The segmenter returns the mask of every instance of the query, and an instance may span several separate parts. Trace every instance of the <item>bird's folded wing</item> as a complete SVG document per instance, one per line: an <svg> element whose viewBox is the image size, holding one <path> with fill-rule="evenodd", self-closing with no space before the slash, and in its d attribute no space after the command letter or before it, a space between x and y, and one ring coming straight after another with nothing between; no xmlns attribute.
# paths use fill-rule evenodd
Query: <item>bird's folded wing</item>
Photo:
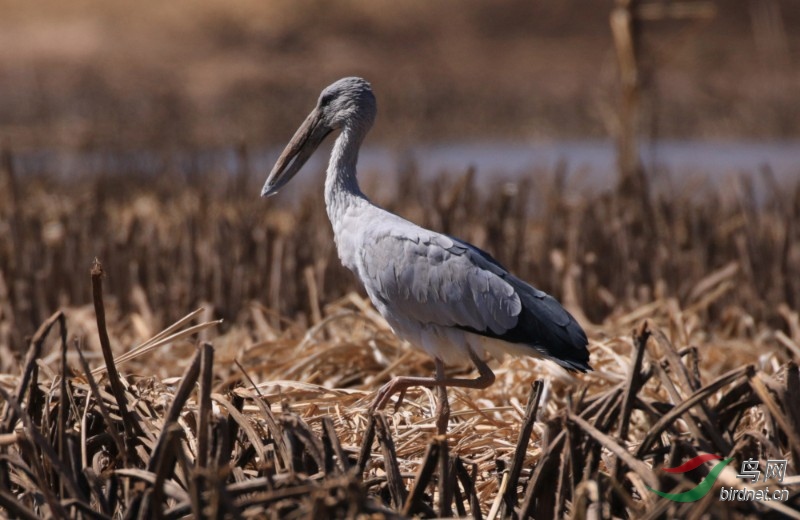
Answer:
<svg viewBox="0 0 800 520"><path fill-rule="evenodd" d="M369 235L361 248L361 276L371 297L380 299L389 310L404 320L413 320L419 323L458 328L484 336L527 346L569 370L590 371L586 334L574 318L551 296L520 280L509 273L487 253L471 245L448 236L434 233L409 224Z"/></svg>
<svg viewBox="0 0 800 520"><path fill-rule="evenodd" d="M362 243L361 262L362 278L371 294L387 303L389 307L407 319L412 319L424 324L459 327L501 335L516 326L522 307L519 295L502 276L506 274L500 265L481 258L480 251L446 236L423 230L414 226L413 233L406 229L401 236L397 232L375 233Z"/></svg>

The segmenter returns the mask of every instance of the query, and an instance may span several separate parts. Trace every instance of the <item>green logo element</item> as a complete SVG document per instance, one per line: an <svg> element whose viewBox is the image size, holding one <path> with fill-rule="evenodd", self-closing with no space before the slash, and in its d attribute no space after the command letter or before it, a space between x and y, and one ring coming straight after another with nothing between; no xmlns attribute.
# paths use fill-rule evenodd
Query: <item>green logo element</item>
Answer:
<svg viewBox="0 0 800 520"><path fill-rule="evenodd" d="M697 486L692 489L682 493L667 493L651 488L647 486L649 490L667 499L678 502L693 502L702 498L711 490L719 475L726 465L734 459L732 457L718 462L709 473ZM672 473L684 473L699 466L699 465L708 460L717 459L721 457L710 455L702 455L692 459L682 466L675 468L666 468L663 470Z"/></svg>

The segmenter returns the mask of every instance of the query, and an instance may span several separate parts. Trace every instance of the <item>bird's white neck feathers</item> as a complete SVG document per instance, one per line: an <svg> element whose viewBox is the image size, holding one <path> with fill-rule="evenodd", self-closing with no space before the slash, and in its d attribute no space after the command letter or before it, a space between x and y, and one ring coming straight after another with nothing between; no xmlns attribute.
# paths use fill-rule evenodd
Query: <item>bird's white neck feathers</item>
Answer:
<svg viewBox="0 0 800 520"><path fill-rule="evenodd" d="M327 171L325 183L325 200L327 212L332 225L339 256L343 264L351 270L355 270L356 257L351 257L358 249L355 243L347 245L344 243L358 240L355 227L350 225L350 221L372 205L360 190L356 176L356 165L360 146L366 133L366 129L362 126L352 125L345 125L334 143Z"/></svg>

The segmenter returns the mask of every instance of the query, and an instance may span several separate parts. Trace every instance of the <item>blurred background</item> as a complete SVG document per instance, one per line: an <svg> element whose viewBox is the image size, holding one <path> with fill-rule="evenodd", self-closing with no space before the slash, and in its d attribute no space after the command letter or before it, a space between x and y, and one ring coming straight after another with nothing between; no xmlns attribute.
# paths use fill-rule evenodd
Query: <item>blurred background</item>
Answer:
<svg viewBox="0 0 800 520"><path fill-rule="evenodd" d="M306 323L319 319L320 308L357 287L336 258L318 184L326 157L322 149L287 196L263 202L257 192L279 151L314 104L321 89L344 75L361 75L373 83L380 114L362 158L363 183L379 202L416 222L475 241L511 268L599 324L620 307L631 308L657 298L674 297L684 304L703 300L697 284L715 272L710 289L727 284L706 306L710 317L751 315L781 325L778 305L797 306L800 265L797 237L800 161L800 3L790 0L661 1L555 0L497 2L348 0L126 2L1 0L0 5L0 307L0 341L16 345L56 308L90 303L89 266L95 256L105 264L109 294L122 322L132 312L156 329L202 303L232 323L247 321L252 304Z"/></svg>
<svg viewBox="0 0 800 520"><path fill-rule="evenodd" d="M380 122L371 141L412 144L471 139L518 140L606 137L617 105L617 64L609 19L614 0L556 0L492 2L352 0L331 4L319 0L170 2L107 3L95 0L18 2L0 1L0 139L13 148L112 146L126 148L165 146L230 146L241 141L258 147L284 142L324 86L345 75L361 75L372 81L380 100ZM640 54L651 119L643 130L660 137L683 139L733 138L788 139L800 134L798 51L800 40L800 6L792 0L727 0L721 3L653 0L633 3L652 6L642 14Z"/></svg>

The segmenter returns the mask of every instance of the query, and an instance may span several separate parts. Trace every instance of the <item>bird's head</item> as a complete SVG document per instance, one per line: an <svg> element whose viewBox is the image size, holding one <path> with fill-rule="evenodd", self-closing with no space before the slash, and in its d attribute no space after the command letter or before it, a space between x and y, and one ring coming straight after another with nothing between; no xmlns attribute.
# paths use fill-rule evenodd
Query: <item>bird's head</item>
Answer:
<svg viewBox="0 0 800 520"><path fill-rule="evenodd" d="M325 88L320 95L316 106L296 132L282 153L269 175L261 192L262 198L273 195L293 178L328 134L335 130L348 127L363 136L373 123L376 112L376 102L370 85L366 80L356 77L347 77L339 80Z"/></svg>

